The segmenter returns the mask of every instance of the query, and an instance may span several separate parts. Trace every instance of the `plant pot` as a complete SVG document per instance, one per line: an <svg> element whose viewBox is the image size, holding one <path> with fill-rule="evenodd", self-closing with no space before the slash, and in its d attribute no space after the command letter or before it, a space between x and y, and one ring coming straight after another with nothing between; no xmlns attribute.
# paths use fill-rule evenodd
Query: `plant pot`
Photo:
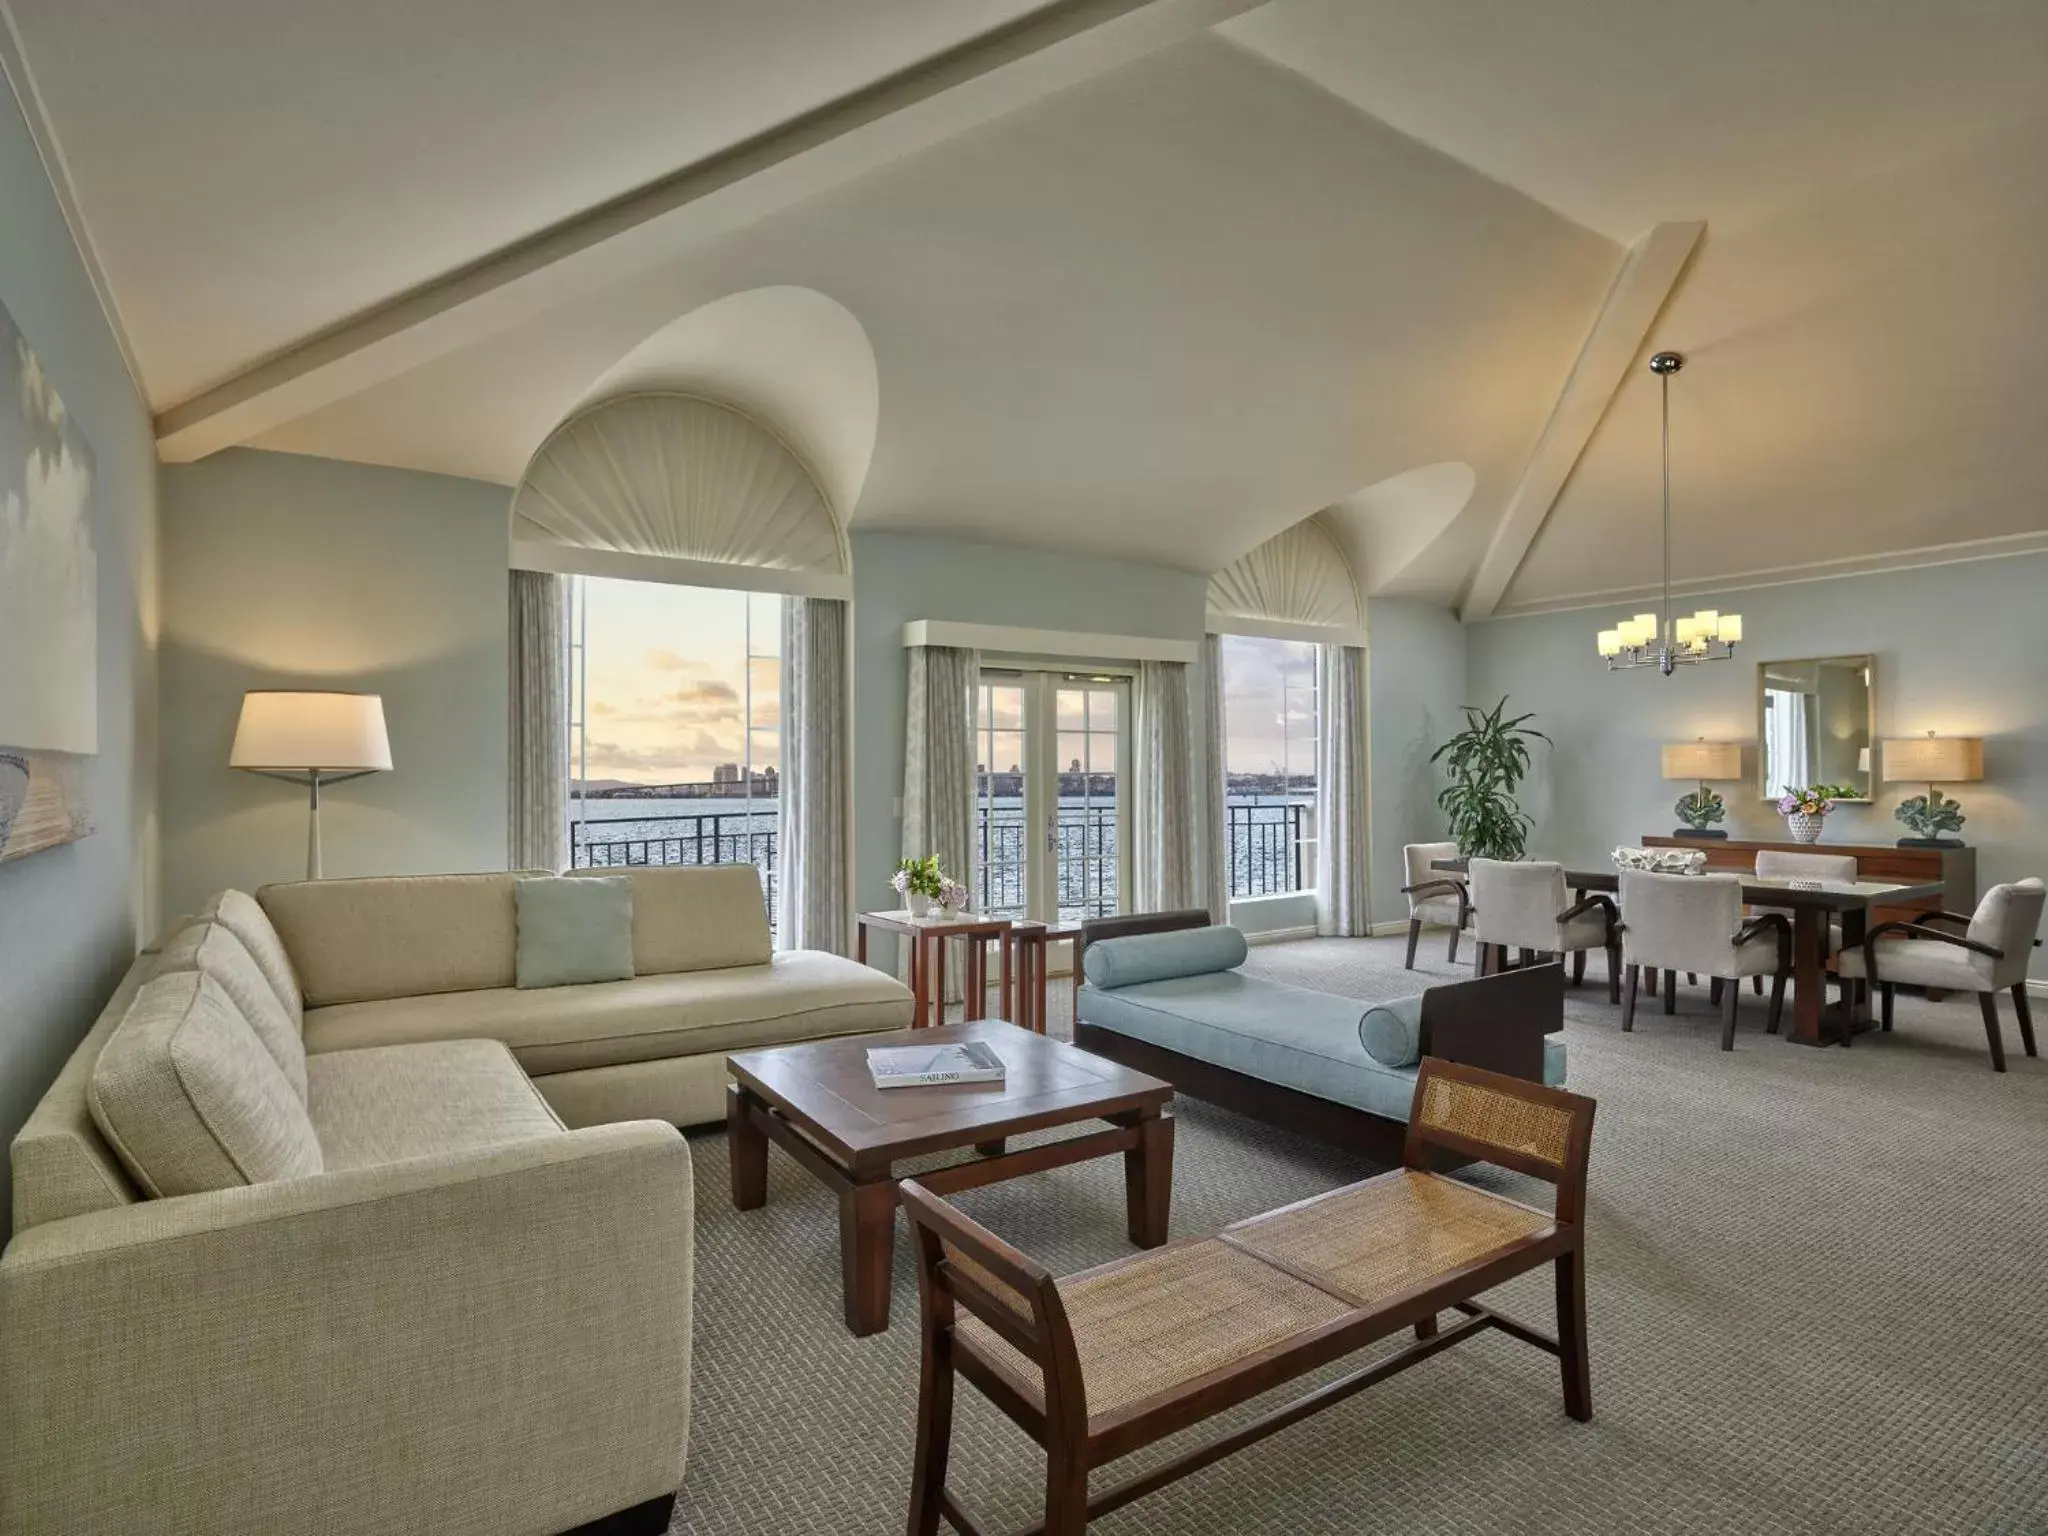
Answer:
<svg viewBox="0 0 2048 1536"><path fill-rule="evenodd" d="M1793 841L1804 844L1818 843L1825 824L1825 816L1798 812L1785 815L1784 819Z"/></svg>
<svg viewBox="0 0 2048 1536"><path fill-rule="evenodd" d="M941 906L933 909L933 915L938 921L951 923L961 920L964 915L963 909L951 907Z"/></svg>
<svg viewBox="0 0 2048 1536"><path fill-rule="evenodd" d="M923 918L930 914L931 906L931 898L924 893L912 891L905 894L907 908L912 918Z"/></svg>

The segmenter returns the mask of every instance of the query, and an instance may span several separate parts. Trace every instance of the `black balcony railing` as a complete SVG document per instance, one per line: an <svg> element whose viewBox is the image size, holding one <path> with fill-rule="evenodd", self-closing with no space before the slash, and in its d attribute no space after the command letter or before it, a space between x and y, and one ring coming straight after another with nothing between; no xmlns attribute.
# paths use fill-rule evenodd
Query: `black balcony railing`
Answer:
<svg viewBox="0 0 2048 1536"><path fill-rule="evenodd" d="M1308 806L1295 804L1230 804L1225 807L1228 833L1230 890L1233 897L1250 897L1304 890L1308 866L1304 856L1304 832Z"/></svg>
<svg viewBox="0 0 2048 1536"><path fill-rule="evenodd" d="M759 870L772 924L779 878L779 815L767 813L710 812L603 821L577 820L571 824L572 864L579 868L753 863ZM1116 914L1120 905L1117 812L1113 802L1059 807L1054 861L1059 914L1066 921ZM1304 839L1308 807L1298 804L1230 804L1226 808L1231 896L1248 897L1302 890L1308 873ZM1022 915L1025 910L1025 818L1020 804L982 805L978 821L976 908L996 915Z"/></svg>
<svg viewBox="0 0 2048 1536"><path fill-rule="evenodd" d="M656 816L611 822L574 820L571 825L572 867L592 868L753 863L760 872L771 928L775 920L778 879L779 816L772 813L705 813L694 815ZM615 828L632 835L607 836Z"/></svg>

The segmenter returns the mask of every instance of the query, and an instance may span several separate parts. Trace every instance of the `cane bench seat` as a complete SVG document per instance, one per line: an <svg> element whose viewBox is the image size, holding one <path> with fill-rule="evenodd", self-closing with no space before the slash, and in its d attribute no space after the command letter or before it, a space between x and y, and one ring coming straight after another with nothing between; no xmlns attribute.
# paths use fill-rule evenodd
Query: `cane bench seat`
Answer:
<svg viewBox="0 0 2048 1536"><path fill-rule="evenodd" d="M1082 1366L1090 1420L1100 1419L1289 1340L1308 1336L1353 1314L1349 1304L1279 1270L1227 1242L1211 1238L1157 1250L1057 1282ZM977 1318L960 1318L959 1339L1002 1373L1035 1407L1044 1405L1039 1368Z"/></svg>
<svg viewBox="0 0 2048 1536"><path fill-rule="evenodd" d="M1243 1361L1315 1341L1335 1326L1363 1324L1386 1303L1515 1250L1554 1231L1553 1216L1430 1172L1402 1169L1225 1228L1217 1236L1180 1243L1059 1279L1055 1284L1074 1338L1091 1426ZM1043 1409L1039 1367L987 1325L969 1313L958 1320L958 1337L1033 1405ZM1021 1298L958 1251L948 1251L948 1261L967 1269L997 1299L1028 1313Z"/></svg>

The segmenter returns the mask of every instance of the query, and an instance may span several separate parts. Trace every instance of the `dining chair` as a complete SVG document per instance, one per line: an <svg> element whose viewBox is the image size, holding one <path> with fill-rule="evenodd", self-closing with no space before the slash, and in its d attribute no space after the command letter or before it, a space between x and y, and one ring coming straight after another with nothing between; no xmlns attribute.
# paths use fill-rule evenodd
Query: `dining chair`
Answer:
<svg viewBox="0 0 2048 1536"><path fill-rule="evenodd" d="M1460 850L1454 841L1404 845L1404 859L1407 882L1402 889L1409 902L1409 923L1405 966L1412 971L1421 930L1426 925L1447 926L1450 930L1447 958L1450 963L1457 962L1460 937L1470 920L1472 908L1466 877L1432 868L1434 861L1455 858Z"/></svg>
<svg viewBox="0 0 2048 1536"><path fill-rule="evenodd" d="M1484 975L1506 968L1508 946L1523 951L1522 959L1572 956L1572 981L1583 980L1585 953L1596 948L1607 951L1610 1002L1620 1003L1621 952L1615 905L1610 897L1597 893L1569 902L1562 864L1544 861L1500 861L1474 857L1468 865L1476 944L1475 974Z"/></svg>
<svg viewBox="0 0 2048 1536"><path fill-rule="evenodd" d="M1757 877L1855 882L1858 877L1858 861L1854 855L1836 855L1763 849L1755 854L1754 870ZM1839 914L1829 914L1826 955L1832 956L1841 949L1842 926ZM1753 905L1750 909L1753 915L1782 914L1789 924L1793 919L1792 909ZM1763 989L1763 977L1759 975L1753 978L1754 990L1760 995Z"/></svg>
<svg viewBox="0 0 2048 1536"><path fill-rule="evenodd" d="M2011 991L2026 1056L2038 1056L2026 981L2032 949L2036 946L2048 889L2038 877L1993 886L1979 902L1974 913L1926 912L1916 921L1890 921L1874 926L1860 945L1837 956L1837 969L1844 978L1866 979L1880 989L1882 1029L1892 1030L1895 988L1901 984L1978 994L1994 1071L2007 1071L1996 998L1999 990ZM1948 930L1961 925L1963 934Z"/></svg>
<svg viewBox="0 0 2048 1536"><path fill-rule="evenodd" d="M1772 977L1767 1032L1777 1033L1791 961L1792 925L1781 912L1744 918L1740 877L1730 874L1687 876L1624 869L1619 875L1621 935L1625 976L1622 1029L1633 1030L1639 977L1644 970L1662 970L1664 1013L1675 1011L1676 972L1684 971L1715 978L1722 1017L1722 1050L1733 1050L1741 980L1755 975Z"/></svg>

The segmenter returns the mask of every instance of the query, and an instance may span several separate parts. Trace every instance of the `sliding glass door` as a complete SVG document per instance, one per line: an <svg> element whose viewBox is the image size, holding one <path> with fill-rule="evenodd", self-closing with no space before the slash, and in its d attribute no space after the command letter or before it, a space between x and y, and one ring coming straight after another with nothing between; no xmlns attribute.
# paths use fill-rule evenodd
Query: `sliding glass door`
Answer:
<svg viewBox="0 0 2048 1536"><path fill-rule="evenodd" d="M977 729L978 905L989 913L1066 924L1119 912L1128 883L1129 681L1121 676L989 668L983 671Z"/></svg>

